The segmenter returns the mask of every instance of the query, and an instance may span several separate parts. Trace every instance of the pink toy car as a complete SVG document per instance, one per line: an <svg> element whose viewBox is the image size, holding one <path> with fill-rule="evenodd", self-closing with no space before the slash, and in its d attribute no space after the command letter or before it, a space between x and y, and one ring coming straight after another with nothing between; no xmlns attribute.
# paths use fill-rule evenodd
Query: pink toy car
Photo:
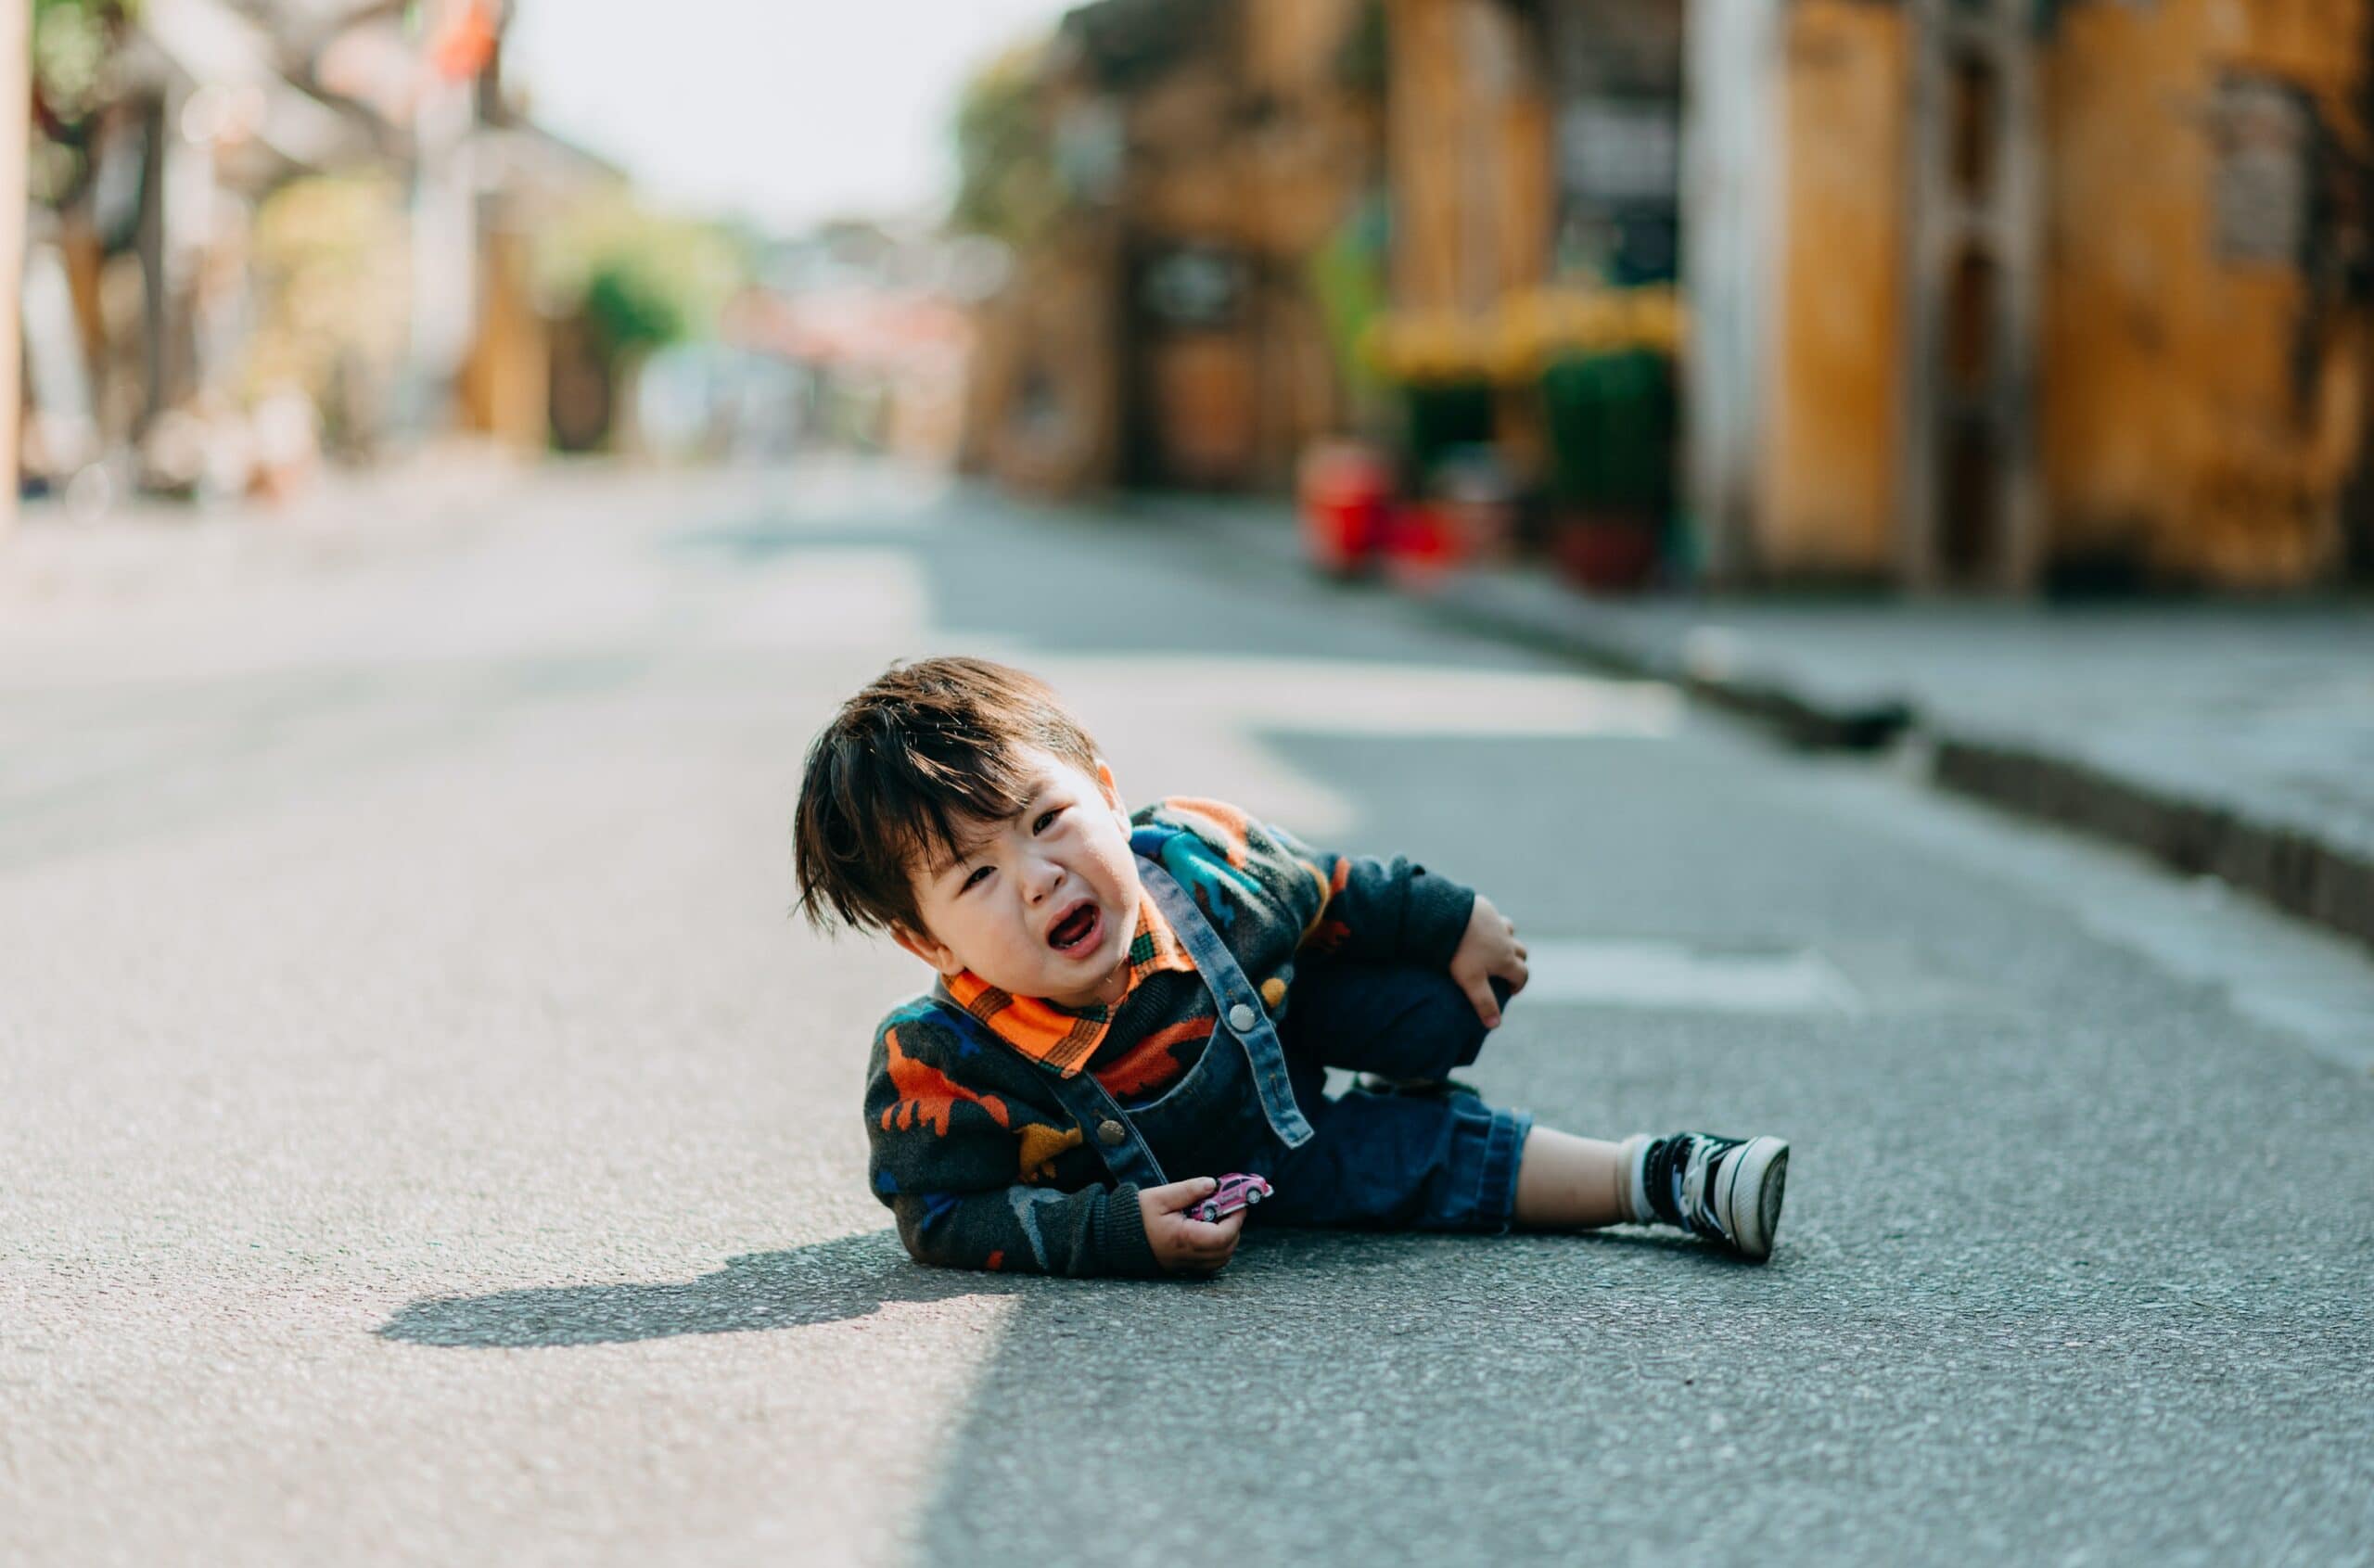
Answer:
<svg viewBox="0 0 2374 1568"><path fill-rule="evenodd" d="M1257 1204L1273 1193L1270 1182L1258 1175L1238 1173L1220 1176L1215 1192L1185 1211L1192 1217L1208 1224Z"/></svg>

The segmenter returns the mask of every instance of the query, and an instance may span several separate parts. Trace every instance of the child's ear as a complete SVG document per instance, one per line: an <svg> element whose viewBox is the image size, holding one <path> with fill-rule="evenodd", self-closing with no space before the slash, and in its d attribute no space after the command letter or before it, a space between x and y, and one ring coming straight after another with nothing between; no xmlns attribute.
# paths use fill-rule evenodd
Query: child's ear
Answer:
<svg viewBox="0 0 2374 1568"><path fill-rule="evenodd" d="M927 936L912 932L900 924L893 922L889 928L892 938L898 945L923 961L945 976L952 977L963 971L964 965L956 962L951 950Z"/></svg>
<svg viewBox="0 0 2374 1568"><path fill-rule="evenodd" d="M1126 818L1128 813L1112 770L1106 760L1100 756L1095 762L1095 774L1106 800L1113 809Z"/></svg>

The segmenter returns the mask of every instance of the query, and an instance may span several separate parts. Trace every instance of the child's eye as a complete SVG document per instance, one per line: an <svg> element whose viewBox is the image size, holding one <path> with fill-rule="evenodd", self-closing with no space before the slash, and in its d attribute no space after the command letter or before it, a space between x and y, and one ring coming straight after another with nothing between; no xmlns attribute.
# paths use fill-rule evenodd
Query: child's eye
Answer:
<svg viewBox="0 0 2374 1568"><path fill-rule="evenodd" d="M959 892L968 888L989 873L990 867L981 866L971 873L960 887Z"/></svg>
<svg viewBox="0 0 2374 1568"><path fill-rule="evenodd" d="M1034 833L1043 831L1046 825L1061 813L1062 808L1058 808L1042 814L1034 825Z"/></svg>

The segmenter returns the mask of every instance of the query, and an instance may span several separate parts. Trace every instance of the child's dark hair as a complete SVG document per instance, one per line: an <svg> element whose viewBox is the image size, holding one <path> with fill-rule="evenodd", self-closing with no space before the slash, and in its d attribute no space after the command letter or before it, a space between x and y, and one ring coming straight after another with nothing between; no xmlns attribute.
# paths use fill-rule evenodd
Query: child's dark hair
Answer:
<svg viewBox="0 0 2374 1568"><path fill-rule="evenodd" d="M1045 684L1024 671L976 657L941 657L895 665L846 702L808 749L796 814L795 863L799 898L794 909L820 930L830 930L834 920L859 931L886 929L894 922L918 934L925 931L910 873L957 853L959 821L997 822L1023 810L1031 781L1017 752L1034 746L1092 771L1097 758L1093 741Z"/></svg>

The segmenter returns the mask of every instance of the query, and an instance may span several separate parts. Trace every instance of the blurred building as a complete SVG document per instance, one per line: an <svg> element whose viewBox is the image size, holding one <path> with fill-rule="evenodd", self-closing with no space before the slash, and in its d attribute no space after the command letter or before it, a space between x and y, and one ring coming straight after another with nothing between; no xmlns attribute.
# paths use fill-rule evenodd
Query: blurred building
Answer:
<svg viewBox="0 0 2374 1568"><path fill-rule="evenodd" d="M500 47L508 7L494 0L145 0L132 7L94 1L96 68L76 84L70 113L39 105L51 167L38 197L28 257L28 479L108 495L129 485L198 497L274 491L297 481L322 452L365 457L384 444L459 428L532 451L547 444L554 320L536 288L527 242L560 202L619 173L519 120L503 89Z"/></svg>
<svg viewBox="0 0 2374 1568"><path fill-rule="evenodd" d="M1486 452L1538 504L1543 542L1580 536L1586 557L1629 530L1644 568L1722 581L1835 581L1975 591L2192 583L2246 589L2307 586L2374 570L2374 488L2368 482L2370 45L2368 0L2064 0L2044 6L1990 0L1106 0L1070 14L1033 82L1063 199L1028 244L989 323L974 398L976 460L1036 489L1111 483L1275 484L1316 432L1364 428L1401 452L1413 494Z"/></svg>
<svg viewBox="0 0 2374 1568"><path fill-rule="evenodd" d="M1378 162L1373 98L1347 71L1362 9L1359 0L1104 0L1066 15L1053 42L1031 66L1025 107L1043 140L1057 202L1038 231L1017 246L1010 283L985 312L970 396L969 457L1019 487L1054 493L1113 483L1230 488L1283 484L1302 447L1347 416L1313 261L1365 191Z"/></svg>
<svg viewBox="0 0 2374 1568"><path fill-rule="evenodd" d="M1843 0L1725 0L1691 13L1692 185L1685 207L1692 323L1693 498L1716 562L1735 575L1874 577L1920 587L2116 586L2160 580L2266 589L2332 580L2368 563L2368 6L2275 0L2129 6L2112 0L1871 7Z"/></svg>
<svg viewBox="0 0 2374 1568"><path fill-rule="evenodd" d="M1844 580L1974 590L2189 582L2259 589L2329 581L2368 564L2368 6L2274 0L2133 6L2110 0L1871 6L1854 0L1393 0L1398 302L1483 312L1541 282L1619 288L1678 275L1690 322L1682 376L1687 553L1718 580Z"/></svg>

